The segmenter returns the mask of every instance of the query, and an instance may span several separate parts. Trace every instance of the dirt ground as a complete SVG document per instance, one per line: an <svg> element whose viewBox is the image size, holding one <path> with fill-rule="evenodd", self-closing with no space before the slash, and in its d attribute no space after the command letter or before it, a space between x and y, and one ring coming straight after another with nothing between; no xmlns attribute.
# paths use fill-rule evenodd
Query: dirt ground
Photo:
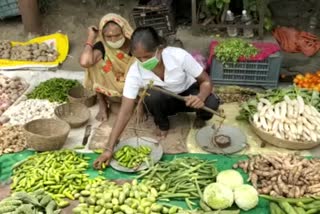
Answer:
<svg viewBox="0 0 320 214"><path fill-rule="evenodd" d="M47 12L41 16L42 20L43 30L45 34L55 33L55 32L60 31L68 35L70 43L70 49L68 58L62 65L61 69L66 70L78 71L83 70L78 63L79 56L87 37L87 27L91 25L98 25L100 18L108 12L113 12L121 14L128 19L134 27L133 20L130 15L132 8L137 4L137 0L110 0L106 1L100 0L55 0L51 2L53 6ZM209 44L214 39L213 35L206 35L202 34L196 36L192 35L190 26L180 26L177 31L176 37L182 41L185 49L189 51L193 50L197 50L206 55L207 55ZM23 27L20 16L0 21L0 39L22 41L30 39L28 36L23 33ZM270 40L270 36L266 36L266 40ZM106 2L102 4L96 4L99 2ZM191 15L191 8L190 10L190 17Z"/></svg>

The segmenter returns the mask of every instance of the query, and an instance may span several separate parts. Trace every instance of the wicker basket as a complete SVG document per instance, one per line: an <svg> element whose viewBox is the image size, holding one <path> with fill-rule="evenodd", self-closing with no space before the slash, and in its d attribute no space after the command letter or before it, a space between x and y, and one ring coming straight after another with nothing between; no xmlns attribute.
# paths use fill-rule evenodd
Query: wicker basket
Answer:
<svg viewBox="0 0 320 214"><path fill-rule="evenodd" d="M309 142L305 142L291 141L278 138L258 128L250 121L251 126L254 132L264 141L277 147L295 150L302 150L311 149L318 146L320 143Z"/></svg>
<svg viewBox="0 0 320 214"><path fill-rule="evenodd" d="M90 91L86 89L82 86L77 86L69 90L68 94L68 98L70 103L80 103L84 104L88 107L95 105L96 101L96 96L95 92Z"/></svg>
<svg viewBox="0 0 320 214"><path fill-rule="evenodd" d="M60 120L50 119L37 119L27 123L23 126L27 141L28 146L38 151L45 151L58 150L62 148L65 142L70 131L70 127L68 123Z"/></svg>
<svg viewBox="0 0 320 214"><path fill-rule="evenodd" d="M55 108L55 114L59 119L63 120L68 123L71 127L72 128L76 128L80 127L86 123L89 120L90 116L90 112L88 108L83 104L79 103L66 103L68 104L63 104Z"/></svg>

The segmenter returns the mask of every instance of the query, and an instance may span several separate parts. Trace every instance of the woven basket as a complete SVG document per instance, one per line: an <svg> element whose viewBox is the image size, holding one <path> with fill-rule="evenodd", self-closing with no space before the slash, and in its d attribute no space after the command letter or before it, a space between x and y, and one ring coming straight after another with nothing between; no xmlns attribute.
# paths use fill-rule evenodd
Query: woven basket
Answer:
<svg viewBox="0 0 320 214"><path fill-rule="evenodd" d="M96 101L96 96L95 92L90 91L86 89L82 86L77 86L69 90L68 94L68 98L70 103L80 103L84 104L88 107L95 105Z"/></svg>
<svg viewBox="0 0 320 214"><path fill-rule="evenodd" d="M80 127L86 123L89 120L90 116L90 112L88 108L83 104L79 103L66 103L56 107L54 112L55 114L59 119L63 120L68 123L71 127L72 128L76 128Z"/></svg>
<svg viewBox="0 0 320 214"><path fill-rule="evenodd" d="M58 150L62 148L65 142L70 131L70 127L68 123L60 120L50 119L37 119L27 123L23 126L27 141L28 146L38 151L45 151Z"/></svg>
<svg viewBox="0 0 320 214"><path fill-rule="evenodd" d="M251 127L256 134L264 141L277 147L295 150L302 150L311 149L318 146L320 143L309 142L305 142L291 141L278 138L264 131L263 131L255 126L252 121L250 121Z"/></svg>

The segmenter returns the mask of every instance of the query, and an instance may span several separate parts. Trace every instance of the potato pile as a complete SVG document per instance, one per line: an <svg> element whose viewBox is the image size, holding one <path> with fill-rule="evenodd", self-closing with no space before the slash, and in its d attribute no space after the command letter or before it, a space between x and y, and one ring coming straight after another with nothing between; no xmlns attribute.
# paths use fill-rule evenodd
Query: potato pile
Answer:
<svg viewBox="0 0 320 214"><path fill-rule="evenodd" d="M8 109L10 105L16 101L23 93L26 89L27 89L28 85L22 81L19 77L15 77L11 78L1 75L0 76L0 116Z"/></svg>
<svg viewBox="0 0 320 214"><path fill-rule="evenodd" d="M0 59L8 59L18 61L25 61L46 62L51 62L56 60L59 54L58 53L54 48L45 43L35 43L27 45L20 45L12 46L10 42L8 41L0 41Z"/></svg>
<svg viewBox="0 0 320 214"><path fill-rule="evenodd" d="M18 152L23 150L26 148L27 144L26 143L26 139L23 130L21 126L14 126L8 127L2 126L4 127L0 127L0 155L8 153Z"/></svg>
<svg viewBox="0 0 320 214"><path fill-rule="evenodd" d="M232 167L237 168L242 168L245 172L249 174L249 180L258 191L261 194L268 194L272 196L281 196L291 198L299 198L305 196L320 196L320 159L312 159L308 160L301 156L291 154L289 155L275 155L271 156L263 155L258 155L249 157L249 160L240 161Z"/></svg>

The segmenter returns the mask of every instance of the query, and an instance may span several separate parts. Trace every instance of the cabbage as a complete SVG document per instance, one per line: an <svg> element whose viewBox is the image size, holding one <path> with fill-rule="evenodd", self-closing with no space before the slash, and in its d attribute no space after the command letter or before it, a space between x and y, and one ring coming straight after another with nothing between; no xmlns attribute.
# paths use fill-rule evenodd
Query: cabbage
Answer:
<svg viewBox="0 0 320 214"><path fill-rule="evenodd" d="M204 190L203 195L203 199L205 203L209 206L214 209L225 209L232 206L232 205L234 201L234 196L233 192L229 187L219 183L212 183L207 186Z"/></svg>
<svg viewBox="0 0 320 214"><path fill-rule="evenodd" d="M250 185L245 184L235 188L234 191L235 202L239 208L240 208L246 211L251 209L257 206L259 200L257 191L254 187Z"/></svg>
<svg viewBox="0 0 320 214"><path fill-rule="evenodd" d="M225 170L221 172L218 174L216 179L218 184L219 183L229 186L232 190L237 187L243 185L243 179L241 175L238 171L230 169L231 170Z"/></svg>

